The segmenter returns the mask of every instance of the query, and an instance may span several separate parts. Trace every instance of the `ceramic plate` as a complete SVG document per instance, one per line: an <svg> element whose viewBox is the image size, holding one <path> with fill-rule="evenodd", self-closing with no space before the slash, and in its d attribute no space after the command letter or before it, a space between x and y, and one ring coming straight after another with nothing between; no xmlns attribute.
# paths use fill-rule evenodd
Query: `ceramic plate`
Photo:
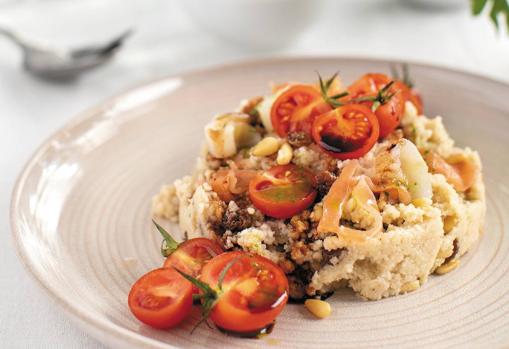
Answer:
<svg viewBox="0 0 509 349"><path fill-rule="evenodd" d="M175 331L157 331L142 325L129 313L126 300L130 286L140 275L162 263L159 253L160 238L150 222L150 201L161 186L192 171L201 144L204 124L216 113L235 109L242 98L267 93L269 81L282 82L292 80L314 81L318 69L324 76L339 70L347 83L367 71L389 71L389 62L376 60L335 58L302 58L297 59L274 59L236 64L167 78L136 88L85 112L47 140L29 162L19 178L12 199L11 216L13 233L19 253L27 268L48 292L78 324L107 345L120 348L220 347L255 348L266 346L285 348L460 347L501 347L509 343L509 171L509 86L473 75L420 64L410 64L411 72L423 94L428 115L443 115L446 126L459 145L468 145L480 151L487 185L488 207L484 236L476 249L465 256L460 267L446 276L432 277L423 287L414 293L373 302L362 301L348 291L340 292L331 298L334 313L326 320L313 320L302 305L289 305L278 319L275 329L266 339L250 340L228 337L205 326L199 327L192 336L189 332L199 313Z"/></svg>

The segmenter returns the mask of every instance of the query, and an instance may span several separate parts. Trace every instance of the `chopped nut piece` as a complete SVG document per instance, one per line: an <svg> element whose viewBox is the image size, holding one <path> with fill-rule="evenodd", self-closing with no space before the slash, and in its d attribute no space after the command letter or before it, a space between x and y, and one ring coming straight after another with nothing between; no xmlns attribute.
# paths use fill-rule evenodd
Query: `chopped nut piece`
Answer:
<svg viewBox="0 0 509 349"><path fill-rule="evenodd" d="M446 216L443 221L444 227L444 233L447 234L452 231L452 230L456 224L456 217L454 216Z"/></svg>
<svg viewBox="0 0 509 349"><path fill-rule="evenodd" d="M412 199L412 204L417 207L425 207L430 205L432 203L428 201L430 200L429 199L423 198L418 198L413 200Z"/></svg>
<svg viewBox="0 0 509 349"><path fill-rule="evenodd" d="M414 291L420 287L420 283L419 280L415 280L415 281L408 282L402 285L400 291L405 293Z"/></svg>
<svg viewBox="0 0 509 349"><path fill-rule="evenodd" d="M226 230L235 231L239 231L248 228L252 226L254 218L246 209L238 209L235 211L228 209L222 218L221 226Z"/></svg>
<svg viewBox="0 0 509 349"><path fill-rule="evenodd" d="M331 312L331 307L329 303L328 302L317 299L307 299L304 304L308 311L316 317L322 319L327 317L330 316Z"/></svg>
<svg viewBox="0 0 509 349"><path fill-rule="evenodd" d="M279 267L286 273L284 274L288 274L294 271L295 269L295 265L289 260L284 260L279 263Z"/></svg>
<svg viewBox="0 0 509 349"><path fill-rule="evenodd" d="M310 216L311 221L317 223L315 222L319 222L322 216L323 212L323 208L322 204L316 204L314 207L312 212Z"/></svg>
<svg viewBox="0 0 509 349"><path fill-rule="evenodd" d="M435 270L435 273L441 275L448 273L455 269L459 266L460 262L458 259L456 259L449 261L449 262L442 265Z"/></svg>
<svg viewBox="0 0 509 349"><path fill-rule="evenodd" d="M287 137L288 141L289 144L294 147L297 148L311 144L312 142L311 136L307 133L303 131L293 131L295 132L290 132Z"/></svg>
<svg viewBox="0 0 509 349"><path fill-rule="evenodd" d="M318 193L318 197L321 198L325 196L334 182L336 178L336 176L332 173L328 171L319 172L316 176L317 189Z"/></svg>

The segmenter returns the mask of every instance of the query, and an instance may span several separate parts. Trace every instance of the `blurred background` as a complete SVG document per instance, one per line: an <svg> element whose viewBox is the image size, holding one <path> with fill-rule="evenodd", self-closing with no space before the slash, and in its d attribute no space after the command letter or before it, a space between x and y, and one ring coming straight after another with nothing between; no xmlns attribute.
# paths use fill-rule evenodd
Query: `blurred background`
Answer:
<svg viewBox="0 0 509 349"><path fill-rule="evenodd" d="M13 249L8 222L9 197L16 177L25 162L43 140L77 113L111 96L138 84L170 74L246 59L287 55L342 55L406 60L435 64L463 70L509 82L509 35L504 24L497 30L489 17L489 7L476 17L471 14L470 1L463 0L192 0L0 0L0 27L17 33L28 41L60 48L74 47L105 42L132 27L132 32L112 59L102 66L74 79L63 81L50 81L30 74L22 69L22 51L6 37L0 36L0 221L0 307L0 346L7 348L101 348L99 344L74 327L59 309L55 307L22 269Z"/></svg>

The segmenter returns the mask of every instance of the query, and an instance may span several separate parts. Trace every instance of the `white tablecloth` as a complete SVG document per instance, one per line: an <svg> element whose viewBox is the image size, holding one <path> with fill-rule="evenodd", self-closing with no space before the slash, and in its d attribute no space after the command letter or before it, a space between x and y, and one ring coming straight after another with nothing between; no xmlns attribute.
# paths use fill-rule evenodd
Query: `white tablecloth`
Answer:
<svg viewBox="0 0 509 349"><path fill-rule="evenodd" d="M15 179L25 162L41 142L75 114L104 99L143 81L199 67L208 66L249 57L285 54L324 54L357 55L405 59L434 63L484 74L499 79L509 81L509 36L497 34L486 18L471 19L467 7L453 11L431 11L402 6L402 1L391 0L339 1L325 2L320 18L292 46L276 51L247 50L234 47L213 37L195 26L175 0L152 0L26 1L0 0L0 25L10 26L35 39L50 40L55 44L74 45L103 39L120 31L134 23L136 34L117 58L110 64L87 75L70 85L49 84L25 74L19 67L20 54L11 44L0 38L0 308L0 348L101 348L100 344L76 327L43 292L24 270L13 249L8 219L9 199Z"/></svg>

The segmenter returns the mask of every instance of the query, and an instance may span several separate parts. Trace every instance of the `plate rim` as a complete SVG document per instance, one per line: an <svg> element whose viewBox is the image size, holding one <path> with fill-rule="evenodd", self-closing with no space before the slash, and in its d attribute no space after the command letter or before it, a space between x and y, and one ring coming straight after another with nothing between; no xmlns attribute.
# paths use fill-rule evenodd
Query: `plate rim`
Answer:
<svg viewBox="0 0 509 349"><path fill-rule="evenodd" d="M18 203L24 188L24 184L32 168L48 148L52 140L73 129L82 122L92 118L114 101L143 88L164 81L177 78L184 79L210 73L216 73L230 69L287 62L291 63L307 61L315 61L336 59L341 60L358 60L366 63L399 64L406 63L413 66L466 76L499 86L509 90L509 83L482 74L459 68L449 66L445 64L427 63L423 60L355 55L339 55L335 54L327 55L303 54L305 55L285 55L267 56L229 61L225 63L211 65L205 67L185 70L158 78L146 80L136 84L98 102L71 117L54 131L49 134L31 154L25 162L17 177L10 196L9 217L11 232L15 251L25 270L51 300L55 302L73 322L83 329L97 341L103 343L128 343L140 348L178 348L168 343L159 341L105 320L94 318L92 314L88 313L73 305L71 301L55 292L53 287L47 284L43 276L33 268L34 264L27 255L23 253L24 249L21 237L21 228L18 223L19 208Z"/></svg>

